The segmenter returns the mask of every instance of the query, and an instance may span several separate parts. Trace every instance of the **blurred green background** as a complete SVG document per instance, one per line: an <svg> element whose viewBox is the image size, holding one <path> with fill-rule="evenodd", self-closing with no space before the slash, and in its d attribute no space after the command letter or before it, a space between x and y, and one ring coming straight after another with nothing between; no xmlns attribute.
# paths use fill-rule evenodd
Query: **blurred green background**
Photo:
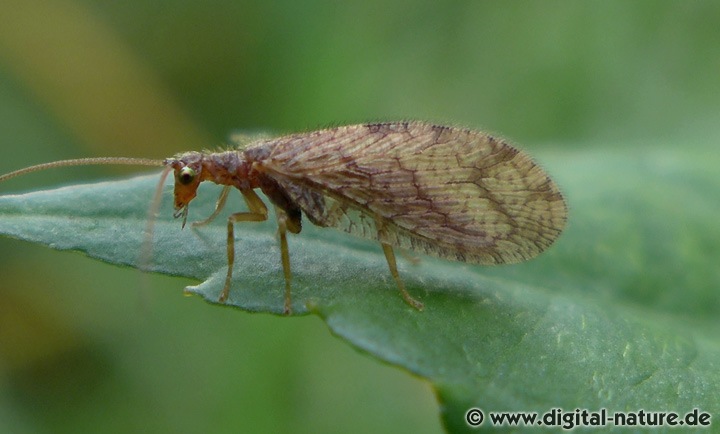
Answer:
<svg viewBox="0 0 720 434"><path fill-rule="evenodd" d="M0 173L55 159L91 156L167 157L177 152L221 146L232 130L300 131L331 125L379 120L420 119L484 129L507 137L542 159L544 147L558 152L583 147L620 147L632 143L683 147L720 139L720 3L711 1L504 1L404 1L322 2L172 1L4 0L0 7ZM217 308L181 295L187 280L150 276L12 240L0 238L0 432L239 432L437 432L441 430L432 389L424 382L363 355L331 336L318 317L287 319ZM2 194L110 177L138 171L110 168L81 168L52 171L12 180L0 187Z"/></svg>

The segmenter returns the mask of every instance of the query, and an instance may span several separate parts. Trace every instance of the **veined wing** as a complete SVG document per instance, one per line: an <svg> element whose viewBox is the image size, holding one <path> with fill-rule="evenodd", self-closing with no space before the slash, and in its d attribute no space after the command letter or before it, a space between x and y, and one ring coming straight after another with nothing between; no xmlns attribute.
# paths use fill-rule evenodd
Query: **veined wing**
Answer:
<svg viewBox="0 0 720 434"><path fill-rule="evenodd" d="M316 225L336 227L358 235L449 259L485 264L518 262L533 257L548 247L559 235L565 224L567 212L565 203L556 185L527 155L504 142L479 132L411 122L359 125L293 135L272 140L271 152L258 160L258 167L276 180Z"/></svg>

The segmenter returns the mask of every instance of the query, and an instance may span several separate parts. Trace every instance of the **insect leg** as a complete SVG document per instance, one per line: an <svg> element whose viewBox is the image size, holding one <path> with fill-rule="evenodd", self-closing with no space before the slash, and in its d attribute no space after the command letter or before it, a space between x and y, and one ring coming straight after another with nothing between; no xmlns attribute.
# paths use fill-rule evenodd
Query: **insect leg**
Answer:
<svg viewBox="0 0 720 434"><path fill-rule="evenodd" d="M288 216L284 211L276 207L276 214L278 222L278 233L280 240L282 265L284 274L285 282L284 314L287 315L291 314L291 273L289 253L287 240Z"/></svg>
<svg viewBox="0 0 720 434"><path fill-rule="evenodd" d="M225 302L228 297L232 279L232 273L233 269L235 252L234 245L234 224L238 222L259 222L267 220L268 212L266 206L253 190L240 190L250 211L232 214L228 219L227 230L227 246L228 268L224 287L219 299L220 302Z"/></svg>
<svg viewBox="0 0 720 434"><path fill-rule="evenodd" d="M226 203L231 187L229 186L224 186L216 203L215 209L211 215L207 218L205 220L193 222L191 225L193 227L197 227L204 226L210 223L217 217L224 207Z"/></svg>
<svg viewBox="0 0 720 434"><path fill-rule="evenodd" d="M400 249L399 252L403 259L409 262L414 266L418 265L422 262L420 258L412 253L405 249Z"/></svg>
<svg viewBox="0 0 720 434"><path fill-rule="evenodd" d="M381 243L385 255L390 271L398 286L402 296L405 302L412 307L418 310L423 310L424 306L421 302L413 298L406 289L403 282L400 277L397 268L395 255L391 245L385 243Z"/></svg>

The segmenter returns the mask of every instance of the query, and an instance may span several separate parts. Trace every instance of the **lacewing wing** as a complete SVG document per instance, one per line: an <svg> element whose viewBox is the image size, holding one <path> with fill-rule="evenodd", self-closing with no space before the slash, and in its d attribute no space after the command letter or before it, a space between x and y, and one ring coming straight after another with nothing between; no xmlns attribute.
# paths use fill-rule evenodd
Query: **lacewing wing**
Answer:
<svg viewBox="0 0 720 434"><path fill-rule="evenodd" d="M335 227L365 238L447 259L480 264L514 263L530 259L549 247L562 231L567 217L566 204L557 186L529 156L501 140L480 132L421 123L387 123L352 126L293 135L260 143L244 152L248 159L255 161L256 169L277 182L313 224L325 227Z"/></svg>

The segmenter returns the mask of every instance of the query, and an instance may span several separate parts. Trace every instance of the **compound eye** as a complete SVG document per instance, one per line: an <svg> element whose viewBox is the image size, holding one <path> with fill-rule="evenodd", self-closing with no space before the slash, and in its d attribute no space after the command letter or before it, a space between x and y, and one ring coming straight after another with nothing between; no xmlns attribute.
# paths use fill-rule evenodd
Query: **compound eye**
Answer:
<svg viewBox="0 0 720 434"><path fill-rule="evenodd" d="M196 176L196 171L189 167L183 167L180 171L177 178L180 183L184 185L192 184Z"/></svg>

